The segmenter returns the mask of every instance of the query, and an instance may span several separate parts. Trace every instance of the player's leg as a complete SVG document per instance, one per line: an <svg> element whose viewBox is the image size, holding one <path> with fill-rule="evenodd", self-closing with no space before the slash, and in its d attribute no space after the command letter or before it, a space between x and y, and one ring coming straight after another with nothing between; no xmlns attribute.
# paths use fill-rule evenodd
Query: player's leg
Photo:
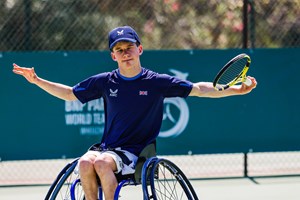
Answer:
<svg viewBox="0 0 300 200"><path fill-rule="evenodd" d="M117 148L112 151L107 151L101 152L102 157L97 157L97 161L96 159L95 162L94 166L98 175L100 178L102 188L104 193L105 199L113 199L115 194L116 189L118 185L118 180L117 182L116 174L126 175L129 174L133 174L134 172L135 163L137 162L137 156L127 151L123 150L120 149L122 148Z"/></svg>
<svg viewBox="0 0 300 200"><path fill-rule="evenodd" d="M101 155L100 152L94 151L89 151L81 157L79 161L79 166L80 178L81 182L85 195L86 200L93 199L97 199L98 197L98 185L97 178L98 176L96 172L94 167L94 163L97 157Z"/></svg>
<svg viewBox="0 0 300 200"><path fill-rule="evenodd" d="M122 174L134 173L134 167L137 160L137 156L127 151L119 149L118 151L89 151L79 160L80 177L84 192L87 200L91 199L95 199L97 195L97 187L98 189L97 177L99 177L101 184L102 189L106 200L112 199L114 198L114 194L118 184L116 177L116 173L120 173L122 170Z"/></svg>
<svg viewBox="0 0 300 200"><path fill-rule="evenodd" d="M116 188L118 184L115 174L116 170L117 172L117 167L114 159L108 154L102 154L96 158L94 164L94 168L96 172L99 177L101 182L101 186L105 197L105 199L109 200L114 198L114 195Z"/></svg>

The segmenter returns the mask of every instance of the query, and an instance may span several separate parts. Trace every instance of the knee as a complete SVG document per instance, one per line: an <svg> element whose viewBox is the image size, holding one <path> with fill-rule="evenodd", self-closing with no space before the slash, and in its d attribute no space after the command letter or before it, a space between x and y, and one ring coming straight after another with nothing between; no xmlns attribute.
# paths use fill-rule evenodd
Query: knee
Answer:
<svg viewBox="0 0 300 200"><path fill-rule="evenodd" d="M104 173L106 173L108 171L112 171L112 169L109 162L105 159L101 158L97 158L94 163L94 167L97 172L101 174Z"/></svg>
<svg viewBox="0 0 300 200"><path fill-rule="evenodd" d="M83 172L87 172L93 170L94 170L93 163L94 161L90 158L86 156L84 156L80 158L79 161L79 167L80 173Z"/></svg>

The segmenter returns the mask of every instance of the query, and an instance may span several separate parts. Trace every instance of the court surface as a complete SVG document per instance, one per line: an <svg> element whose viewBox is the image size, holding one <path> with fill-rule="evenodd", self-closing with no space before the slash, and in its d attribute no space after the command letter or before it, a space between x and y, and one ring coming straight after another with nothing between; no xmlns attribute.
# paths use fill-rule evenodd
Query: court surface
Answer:
<svg viewBox="0 0 300 200"><path fill-rule="evenodd" d="M230 179L220 179L191 181L197 193L200 200L300 200L300 176L297 177L264 178L259 178L252 180L244 178ZM16 187L0 187L0 200L16 200L20 199L25 200L43 200L49 187L50 186L25 186L23 187L20 186ZM131 196L127 199L133 200L138 199L136 200L142 199L140 190L142 189L138 186L128 186L126 192Z"/></svg>

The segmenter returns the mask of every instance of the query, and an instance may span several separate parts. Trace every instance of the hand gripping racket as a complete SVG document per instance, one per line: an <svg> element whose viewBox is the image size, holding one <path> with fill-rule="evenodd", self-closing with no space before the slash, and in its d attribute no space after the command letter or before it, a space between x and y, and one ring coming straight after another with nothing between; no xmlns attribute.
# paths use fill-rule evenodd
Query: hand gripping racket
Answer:
<svg viewBox="0 0 300 200"><path fill-rule="evenodd" d="M251 80L246 77L246 74L249 68L251 61L250 57L246 54L240 54L230 60L219 72L215 78L213 82L213 85L216 90L220 91L228 89L230 87L239 83L245 83L248 87L252 84Z"/></svg>

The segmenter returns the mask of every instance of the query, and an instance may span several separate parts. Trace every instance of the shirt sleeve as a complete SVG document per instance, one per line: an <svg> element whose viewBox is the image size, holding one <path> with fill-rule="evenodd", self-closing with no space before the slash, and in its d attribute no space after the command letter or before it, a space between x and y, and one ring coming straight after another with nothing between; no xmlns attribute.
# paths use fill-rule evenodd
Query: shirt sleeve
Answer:
<svg viewBox="0 0 300 200"><path fill-rule="evenodd" d="M74 86L73 87L73 92L74 94L81 103L85 103L92 100L102 97L104 86L103 88L104 84L103 84L106 79L107 75L106 73L102 73L88 78L81 82L80 82Z"/></svg>
<svg viewBox="0 0 300 200"><path fill-rule="evenodd" d="M187 80L183 80L176 77L171 76L166 74L163 74L159 76L164 80L163 83L164 81L163 87L164 85L164 96L167 97L181 97L186 98L190 93L192 89L193 85L193 83Z"/></svg>

